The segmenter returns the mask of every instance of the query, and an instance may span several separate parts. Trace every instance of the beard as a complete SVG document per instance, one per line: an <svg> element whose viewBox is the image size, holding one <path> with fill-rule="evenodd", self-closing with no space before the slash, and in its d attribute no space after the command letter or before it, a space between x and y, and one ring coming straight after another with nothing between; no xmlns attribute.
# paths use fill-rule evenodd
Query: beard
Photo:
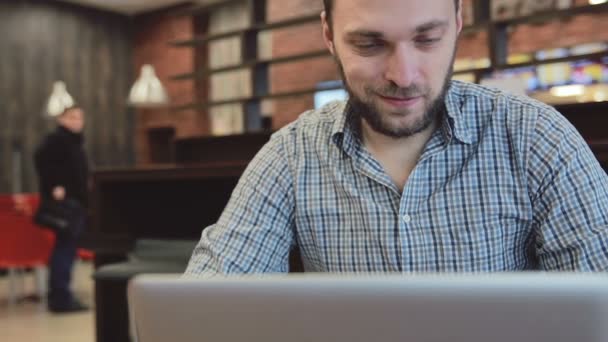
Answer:
<svg viewBox="0 0 608 342"><path fill-rule="evenodd" d="M359 127L363 119L376 132L389 137L397 139L410 137L424 131L432 125L445 112L445 97L449 89L453 72L453 61L455 54L453 54L452 61L444 78L442 87L438 95L433 98L430 87L424 87L414 84L408 87L404 88L398 86L392 81L388 84L378 87L364 86L364 97L360 97L353 91L346 78L343 67L338 57L335 58L346 89L349 95L348 105L351 111L353 121L352 123ZM401 117L411 115L415 115L414 111L406 110L395 112L387 112L382 110L372 99L378 95L400 98L422 97L424 101L423 115L408 125L392 123L390 119L391 116L397 116Z"/></svg>

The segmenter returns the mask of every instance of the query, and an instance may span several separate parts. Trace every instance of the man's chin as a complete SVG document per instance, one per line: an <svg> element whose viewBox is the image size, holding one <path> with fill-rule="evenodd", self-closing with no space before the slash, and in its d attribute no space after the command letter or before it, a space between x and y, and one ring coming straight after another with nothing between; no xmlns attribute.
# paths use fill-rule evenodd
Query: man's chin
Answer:
<svg viewBox="0 0 608 342"><path fill-rule="evenodd" d="M388 123L392 123L396 127L405 126L409 126L422 119L425 113L421 110L415 109L402 109L398 110L396 109L382 108L382 110L377 110L376 113L379 114L383 122Z"/></svg>
<svg viewBox="0 0 608 342"><path fill-rule="evenodd" d="M376 132L389 137L396 138L405 138L423 131L427 127L421 118L411 118L414 120L406 119L396 120L393 118L382 117L381 120L370 121L369 118L364 118L369 128Z"/></svg>
<svg viewBox="0 0 608 342"><path fill-rule="evenodd" d="M422 99L413 102L406 105L398 103L394 104L380 99L374 102L372 108L386 118L391 117L396 118L417 117L421 117L425 111L425 101Z"/></svg>

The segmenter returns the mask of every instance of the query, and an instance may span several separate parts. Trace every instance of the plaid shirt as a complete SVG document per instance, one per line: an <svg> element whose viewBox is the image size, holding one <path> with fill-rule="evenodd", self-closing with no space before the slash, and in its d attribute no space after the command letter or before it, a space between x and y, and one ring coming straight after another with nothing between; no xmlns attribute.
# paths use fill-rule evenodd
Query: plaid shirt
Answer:
<svg viewBox="0 0 608 342"><path fill-rule="evenodd" d="M343 103L333 102L320 110L306 112L296 121L277 132L252 161L240 180L218 222L204 230L186 271L187 275L274 272L288 272L288 255L291 248L299 247L306 271L319 272L475 272L524 270L529 269L595 271L608 270L608 178L585 142L569 122L552 108L530 99L510 95L476 85L453 81L446 98L447 112L439 129L433 134L401 193L380 164L364 147L349 123L349 109Z"/></svg>

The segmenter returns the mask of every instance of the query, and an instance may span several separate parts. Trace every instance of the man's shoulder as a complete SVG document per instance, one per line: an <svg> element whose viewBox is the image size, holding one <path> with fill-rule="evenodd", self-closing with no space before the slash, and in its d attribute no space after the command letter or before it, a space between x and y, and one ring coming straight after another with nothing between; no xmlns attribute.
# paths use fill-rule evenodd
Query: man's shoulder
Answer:
<svg viewBox="0 0 608 342"><path fill-rule="evenodd" d="M453 81L453 86L451 90L460 100L463 107L468 107L481 105L490 106L498 110L503 109L507 109L504 113L508 115L515 114L519 111L551 112L555 112L554 108L544 103L527 96L515 94L496 88L478 84L465 82Z"/></svg>
<svg viewBox="0 0 608 342"><path fill-rule="evenodd" d="M525 128L530 126L537 126L543 130L542 126L549 124L565 129L570 129L571 125L554 107L527 96L514 94L495 88L477 84L461 82L455 82L454 93L457 97L462 111L470 115L464 115L474 120L485 119L491 119L496 122L519 122L520 124L513 127Z"/></svg>
<svg viewBox="0 0 608 342"><path fill-rule="evenodd" d="M504 141L512 141L522 148L522 152L537 144L546 144L561 145L568 139L568 143L578 146L583 141L576 128L555 108L532 98L526 96L513 94L497 89L481 85L459 82L455 89L461 112L466 119L467 126L473 130L481 141L484 137L492 137L495 141L497 135L504 137ZM493 132L489 136L487 132Z"/></svg>

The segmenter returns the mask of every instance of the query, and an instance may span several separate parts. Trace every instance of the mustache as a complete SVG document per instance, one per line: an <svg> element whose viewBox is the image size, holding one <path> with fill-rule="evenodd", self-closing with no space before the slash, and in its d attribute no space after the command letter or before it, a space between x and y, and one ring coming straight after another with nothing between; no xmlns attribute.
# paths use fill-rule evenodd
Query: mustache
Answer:
<svg viewBox="0 0 608 342"><path fill-rule="evenodd" d="M411 98L415 97L424 96L428 93L428 90L424 87L414 84L410 86L404 88L398 86L394 84L390 84L371 90L375 93L385 97L402 98Z"/></svg>

